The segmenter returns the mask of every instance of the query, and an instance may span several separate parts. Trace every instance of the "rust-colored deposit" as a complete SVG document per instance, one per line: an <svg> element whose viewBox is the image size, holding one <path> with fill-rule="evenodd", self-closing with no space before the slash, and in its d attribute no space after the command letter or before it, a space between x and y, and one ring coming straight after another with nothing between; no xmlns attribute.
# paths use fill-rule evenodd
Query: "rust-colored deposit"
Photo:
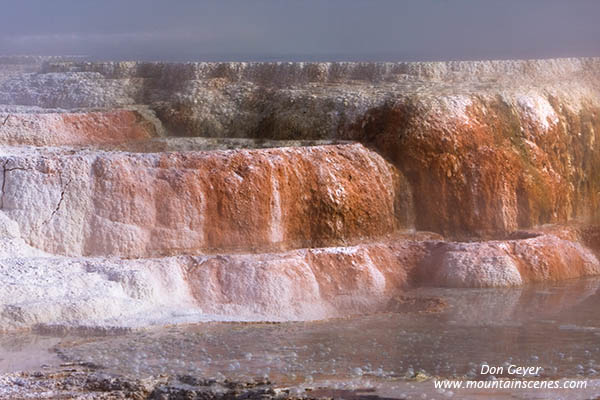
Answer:
<svg viewBox="0 0 600 400"><path fill-rule="evenodd" d="M600 59L426 63L50 63L4 74L0 63L0 309L0 329L21 329L43 324L94 325L101 314L107 324L172 320L175 315L250 320L308 320L376 312L438 312L446 306L443 300L406 293L409 288L428 286L483 288L506 287L600 275L600 142ZM473 291L474 300L486 291Z"/></svg>
<svg viewBox="0 0 600 400"><path fill-rule="evenodd" d="M135 154L130 153L66 154L55 160L42 156L12 156L6 159L4 212L21 222L21 231L32 245L49 252L70 255L114 255L126 257L139 257L231 251L259 252L310 247L335 246L373 240L395 232L398 228L399 200L409 193L393 166L377 154L357 144L348 145L252 150ZM45 196L37 196L39 184L54 189ZM38 210L34 217L26 212L31 206ZM27 200L36 198L35 206Z"/></svg>
<svg viewBox="0 0 600 400"><path fill-rule="evenodd" d="M7 114L4 118L4 124L0 120L0 141L6 145L61 146L76 146L116 144L131 141L147 140L158 135L157 129L137 111L127 110L102 111L59 113L41 113L29 114L19 113Z"/></svg>
<svg viewBox="0 0 600 400"><path fill-rule="evenodd" d="M435 100L409 99L373 110L365 117L365 138L394 162L409 181L414 195L416 229L430 230L461 239L472 237L490 238L503 236L515 230L547 223L565 222L574 218L597 219L600 205L600 147L595 144L595 133L600 131L600 108L585 104L577 111L561 103L560 99L535 97L507 100L499 96L471 96L460 105L460 111L448 110L451 99L440 105Z"/></svg>

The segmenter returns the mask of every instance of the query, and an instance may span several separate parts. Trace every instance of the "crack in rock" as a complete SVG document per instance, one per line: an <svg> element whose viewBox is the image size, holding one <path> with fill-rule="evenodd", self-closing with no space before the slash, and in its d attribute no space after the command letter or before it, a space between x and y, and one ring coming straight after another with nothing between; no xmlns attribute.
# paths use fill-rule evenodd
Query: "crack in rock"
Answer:
<svg viewBox="0 0 600 400"><path fill-rule="evenodd" d="M72 178L70 178L68 182L64 185L62 183L62 175L59 175L60 177L61 184L62 188L60 197L56 207L55 208L48 219L41 224L45 225L49 223L60 209L61 206L63 202L66 191L72 180Z"/></svg>
<svg viewBox="0 0 600 400"><path fill-rule="evenodd" d="M7 172L18 170L24 171L31 170L30 168L22 167L13 167L7 168L7 164L11 161L7 158L2 165L2 182L0 198L0 209L4 209L4 201L6 186L6 182Z"/></svg>
<svg viewBox="0 0 600 400"><path fill-rule="evenodd" d="M1 191L2 192L0 196L0 209L4 209L4 198L5 194L6 176L7 171L6 164L7 166L9 160L5 160L5 161L2 166L3 170L3 177Z"/></svg>

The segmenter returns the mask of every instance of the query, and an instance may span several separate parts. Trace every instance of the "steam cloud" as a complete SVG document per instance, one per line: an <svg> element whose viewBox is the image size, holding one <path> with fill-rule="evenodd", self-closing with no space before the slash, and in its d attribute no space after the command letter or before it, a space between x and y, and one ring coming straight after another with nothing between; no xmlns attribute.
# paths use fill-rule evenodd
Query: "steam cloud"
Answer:
<svg viewBox="0 0 600 400"><path fill-rule="evenodd" d="M600 2L589 0L573 2L554 0L410 0L404 1L328 0L280 1L276 0L182 1L135 0L124 1L108 0L100 2L24 0L3 5L0 15L0 54L85 55L102 59L186 60L363 60L427 60L533 58L600 55L600 25L596 22L600 11Z"/></svg>

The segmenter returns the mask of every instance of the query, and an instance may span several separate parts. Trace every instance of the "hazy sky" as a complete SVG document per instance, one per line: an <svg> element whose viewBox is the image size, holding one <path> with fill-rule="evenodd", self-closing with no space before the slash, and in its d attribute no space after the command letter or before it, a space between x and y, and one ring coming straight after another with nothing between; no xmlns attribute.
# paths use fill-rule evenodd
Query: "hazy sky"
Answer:
<svg viewBox="0 0 600 400"><path fill-rule="evenodd" d="M255 0L162 0L2 0L0 11L0 54L87 55L100 58L185 60L415 60L534 58L576 56L600 56L600 0Z"/></svg>

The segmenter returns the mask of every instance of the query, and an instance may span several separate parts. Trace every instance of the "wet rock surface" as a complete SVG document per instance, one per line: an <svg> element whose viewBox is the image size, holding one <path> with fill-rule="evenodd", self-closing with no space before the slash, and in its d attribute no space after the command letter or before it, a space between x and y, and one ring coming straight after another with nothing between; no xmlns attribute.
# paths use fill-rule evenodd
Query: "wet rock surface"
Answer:
<svg viewBox="0 0 600 400"><path fill-rule="evenodd" d="M485 380L487 376L479 375L481 365L534 365L542 368L534 380L586 380L589 386L583 390L518 391L520 397L554 399L566 398L589 399L600 393L598 384L600 316L597 309L599 282L597 278L553 283L536 284L515 288L487 289L451 289L423 288L407 291L387 312L357 317L307 323L210 323L125 331L74 330L38 336L44 340L53 339L52 349L61 359L44 368L35 367L28 373L1 375L0 386L6 393L23 394L36 398L48 393L101 397L140 394L144 396L241 396L266 395L278 398L389 398L400 399L445 398L514 397L515 391L483 391L453 390L448 393L435 390L434 379L466 379ZM18 335L10 345L32 346L35 335ZM0 350L10 344L0 336ZM499 374L496 379L511 379Z"/></svg>
<svg viewBox="0 0 600 400"><path fill-rule="evenodd" d="M265 399L298 399L298 396L291 396L288 389L277 389L268 381L245 382L221 381L197 378L189 375L170 377L165 376L142 379L133 379L122 376L112 376L100 373L80 365L74 364L70 366L65 365L50 371L13 374L0 377L0 399L34 399L61 398L99 400L174 400L197 399L218 400ZM313 398L309 396L301 398Z"/></svg>
<svg viewBox="0 0 600 400"><path fill-rule="evenodd" d="M459 377L479 373L478 364L501 365L508 361L521 366L531 362L544 368L543 376L547 379L576 376L584 365L583 376L592 377L600 356L598 341L600 317L594 305L599 295L597 278L530 285L525 287L492 289L420 288L405 291L403 297L394 299L384 312L322 321L267 324L261 323L213 323L198 325L185 325L131 332L113 336L65 339L55 348L66 361L93 363L118 374L160 375L177 375L191 373L217 378L222 375L233 380L256 379L268 374L272 381L285 385L297 384L305 381L337 378L350 380L360 377L399 379L407 376L411 378L420 371L428 376Z"/></svg>
<svg viewBox="0 0 600 400"><path fill-rule="evenodd" d="M496 287L517 286L525 283L577 278L583 276L591 276L600 274L600 265L594 251L580 244L575 236L568 239L542 232L530 232L531 237L502 241L473 242L469 243L445 242L429 243L430 255L423 259L416 272L417 280L423 284L450 287ZM576 230L572 230L572 235L577 235Z"/></svg>

